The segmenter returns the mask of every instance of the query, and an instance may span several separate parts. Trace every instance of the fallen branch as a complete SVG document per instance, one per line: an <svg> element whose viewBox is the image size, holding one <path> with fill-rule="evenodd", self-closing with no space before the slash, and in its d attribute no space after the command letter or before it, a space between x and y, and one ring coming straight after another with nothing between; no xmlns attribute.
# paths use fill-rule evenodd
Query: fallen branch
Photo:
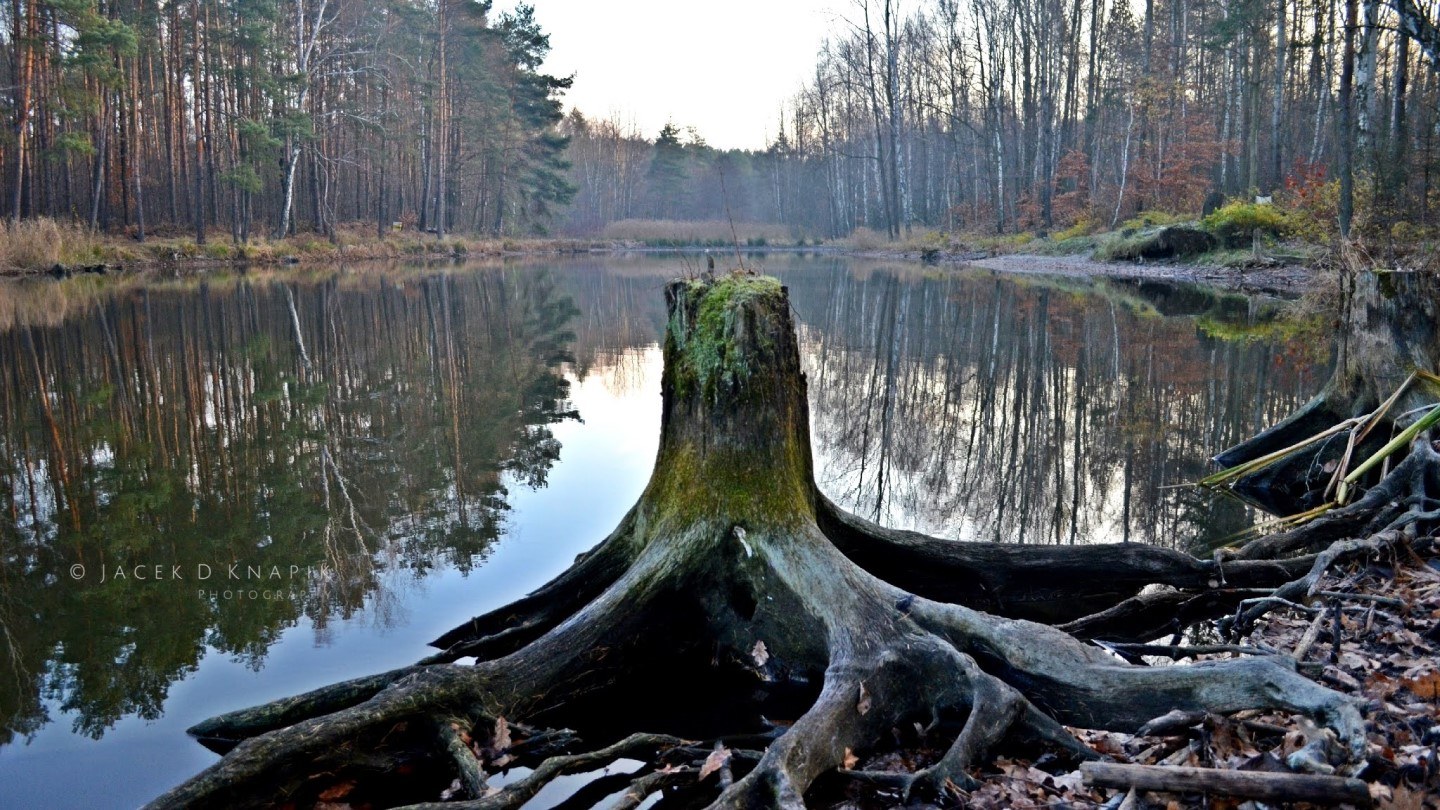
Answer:
<svg viewBox="0 0 1440 810"><path fill-rule="evenodd" d="M613 810L630 810L638 807L652 794L671 786L695 781L695 771L687 767L673 770L657 772L635 779L628 790L613 806Z"/></svg>
<svg viewBox="0 0 1440 810"><path fill-rule="evenodd" d="M1271 801L1300 801L1329 805L1347 803L1362 807L1371 807L1372 800L1366 783L1356 778L1249 771L1235 771L1188 767L1168 767L1096 762L1085 762L1080 764L1085 784L1104 787L1184 793L1202 793Z"/></svg>

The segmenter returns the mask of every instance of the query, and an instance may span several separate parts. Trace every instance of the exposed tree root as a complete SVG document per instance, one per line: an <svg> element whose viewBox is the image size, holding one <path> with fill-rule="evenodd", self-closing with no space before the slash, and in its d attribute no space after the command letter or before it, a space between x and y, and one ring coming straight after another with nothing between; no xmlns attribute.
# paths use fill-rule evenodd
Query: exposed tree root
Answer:
<svg viewBox="0 0 1440 810"><path fill-rule="evenodd" d="M575 564L555 579L536 591L499 609L467 621L430 643L442 651L422 660L421 664L449 663L464 657L492 658L515 651L552 629L588 603L623 575L639 552L634 536L635 509L621 520L614 532L595 548L577 558Z"/></svg>
<svg viewBox="0 0 1440 810"><path fill-rule="evenodd" d="M636 734L588 752L541 756L530 775L491 793L485 774L510 757L501 719L562 718L576 701L677 658L676 649L704 652L718 668L742 673L753 685L821 684L813 704L758 755L736 781L715 777L714 807L802 807L811 783L827 772L887 785L908 798L966 785L972 768L995 747L1015 740L1049 746L1072 760L1096 757L1061 725L1132 731L1172 711L1221 713L1260 708L1301 713L1332 728L1355 756L1363 750L1365 729L1352 701L1299 675L1288 658L1266 656L1170 667L1134 665L1063 630L1027 618L1061 621L1082 636L1109 627L1142 642L1231 610L1256 588L1288 587L1336 558L1334 548L1311 558L1272 560L1247 546L1232 558L1202 560L1146 546L1022 547L950 543L875 526L840 510L817 492L813 481L804 383L784 289L771 280L741 275L670 284L661 448L650 486L613 535L559 578L514 604L473 619L435 641L444 651L418 666L356 680L206 722L192 730L207 737L247 739L211 768L156 800L151 807L262 805L280 796L304 803L317 791L309 776L419 746L446 763L465 798L442 806L516 808L557 776L635 756L652 764L629 780L624 801L632 806L665 787L706 788L697 765L711 748L662 734ZM881 746L896 727L940 728L940 717L965 719L938 762L903 776L852 770L857 753ZM1279 547L1297 554L1390 514L1367 498L1292 534ZM1136 592L1159 582L1181 597L1161 600ZM683 760L657 771L654 765L677 751ZM1151 613L1168 610L1160 634ZM450 663L475 655L474 666Z"/></svg>
<svg viewBox="0 0 1440 810"><path fill-rule="evenodd" d="M846 556L878 577L915 594L942 601L959 603L1000 615L1056 623L1076 621L1115 606L1148 585L1160 584L1187 590L1273 586L1294 576L1295 562L1254 557L1225 563L1196 557L1171 549L1139 544L1089 545L1080 553L1068 546L985 543L958 543L915 533L884 528L846 512L821 495L816 512L821 529Z"/></svg>

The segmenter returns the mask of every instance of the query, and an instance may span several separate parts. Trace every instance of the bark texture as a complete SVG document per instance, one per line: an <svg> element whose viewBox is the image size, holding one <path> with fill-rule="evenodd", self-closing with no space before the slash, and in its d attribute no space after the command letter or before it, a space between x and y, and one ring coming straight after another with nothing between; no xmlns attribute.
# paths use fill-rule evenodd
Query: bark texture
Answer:
<svg viewBox="0 0 1440 810"><path fill-rule="evenodd" d="M1062 725L1131 731L1173 710L1222 712L1266 708L1303 713L1334 729L1353 755L1364 750L1362 716L1352 702L1296 673L1287 659L1260 657L1168 667L1138 666L1076 636L1145 641L1232 610L1244 596L1307 576L1333 538L1324 531L1292 533L1279 554L1243 553L1209 560L1142 546L1020 547L952 542L885 529L846 513L818 493L812 473L806 389L785 289L772 279L739 273L668 284L661 444L652 479L638 502L613 533L556 580L511 605L469 620L433 642L442 651L417 665L213 719L191 730L200 737L243 741L218 763L153 802L151 807L264 805L279 800L311 802L325 782L310 777L365 765L380 772L420 750L456 788L447 807L517 807L550 778L626 755L650 763L627 779L626 802L637 803L653 790L693 789L718 808L803 807L806 792L822 774L864 780L908 797L964 789L968 770L999 743L1044 744L1073 759L1094 758ZM720 739L727 756L710 756L715 741L685 742L669 728L645 728L589 753L576 753L574 736L536 730L524 746L510 743L504 730L512 722L564 723L571 708L609 696L645 673L697 658L759 690L797 689L809 705L798 717L746 742ZM916 726L946 736L942 758L912 775L852 771L856 756L892 741L893 729ZM485 780L511 759L537 768L531 776L494 791ZM1341 536L1368 524L1363 500L1322 524ZM1158 584L1174 598L1160 600L1140 589ZM559 750L532 741L562 738Z"/></svg>

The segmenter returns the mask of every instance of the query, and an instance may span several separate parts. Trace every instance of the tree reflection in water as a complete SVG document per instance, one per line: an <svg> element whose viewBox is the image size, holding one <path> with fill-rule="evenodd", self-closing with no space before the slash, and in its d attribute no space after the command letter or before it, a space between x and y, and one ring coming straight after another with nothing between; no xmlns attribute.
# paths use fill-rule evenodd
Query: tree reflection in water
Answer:
<svg viewBox="0 0 1440 810"><path fill-rule="evenodd" d="M546 426L569 415L563 368L621 391L656 373L665 281L686 263L673 257L606 257L533 267L409 275L414 271L246 277L160 284L79 278L0 297L0 484L7 513L0 530L0 744L37 731L55 706L75 716L75 732L97 737L124 716L157 717L172 683L197 669L208 645L257 668L285 629L303 623L319 634L364 606L384 622L400 591L438 568L477 566L503 527L507 482L541 486L560 450ZM1167 544L1224 536L1252 520L1244 507L1168 486L1199 478L1209 455L1272 423L1316 390L1326 374L1319 344L1276 333L1266 305L1191 288L933 273L842 260L772 256L754 261L788 284L801 327L821 487L849 508L893 525L964 538L1060 543L1126 539ZM223 600L224 565L315 568L322 575L278 582L285 599ZM114 581L114 565L178 565L182 581ZM208 584L193 579L199 563L215 569ZM636 415L635 430L657 429Z"/></svg>
<svg viewBox="0 0 1440 810"><path fill-rule="evenodd" d="M788 285L801 332L802 359L808 376L817 477L822 490L850 510L892 526L963 539L1045 543L1122 542L1199 546L1217 542L1257 520L1254 509L1185 485L1211 471L1208 457L1272 424L1312 396L1329 373L1330 338L1320 323L1284 320L1280 302L1183 284L1006 276L983 272L931 272L880 263L773 255L754 261ZM582 305L576 324L579 368L623 378L627 347L657 339L665 319L660 286L685 260L584 260L557 277Z"/></svg>
<svg viewBox="0 0 1440 810"><path fill-rule="evenodd" d="M1311 395L1323 378L1326 347L1284 340L1217 339L1226 323L1242 335L1273 316L1255 312L1255 301L1191 288L1123 283L1042 282L982 275L908 279L884 272L864 283L842 275L831 295L810 301L804 332L816 439L822 488L844 504L879 522L967 540L1052 543L1133 541L1169 545L1223 537L1254 520L1246 508L1179 485L1196 480L1208 471L1208 456L1284 414Z"/></svg>
<svg viewBox="0 0 1440 810"><path fill-rule="evenodd" d="M96 738L123 716L159 717L170 684L197 667L207 645L259 668L270 644L303 617L322 635L331 616L347 617L367 602L384 621L386 593L442 564L469 570L499 534L508 480L540 487L560 450L546 425L570 416L561 364L567 361L574 305L541 273L488 272L406 278L332 273L307 279L255 277L133 289L107 296L58 285L36 292L28 312L5 311L12 321L0 338L0 487L8 513L0 532L0 745L48 723L47 702L75 715L75 732Z"/></svg>

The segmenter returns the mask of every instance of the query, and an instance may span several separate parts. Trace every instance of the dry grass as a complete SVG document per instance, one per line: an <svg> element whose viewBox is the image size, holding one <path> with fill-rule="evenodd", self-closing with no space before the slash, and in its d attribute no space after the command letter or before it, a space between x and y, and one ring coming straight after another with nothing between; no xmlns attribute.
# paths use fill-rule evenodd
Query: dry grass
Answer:
<svg viewBox="0 0 1440 810"><path fill-rule="evenodd" d="M67 265L92 264L98 261L101 254L100 240L84 228L71 224L63 224L47 218L42 218L14 223L0 223L0 272L14 273L46 269L58 264Z"/></svg>
<svg viewBox="0 0 1440 810"><path fill-rule="evenodd" d="M737 237L741 244L750 246L787 244L796 241L789 229L782 225L748 222L735 222L732 234L731 223L723 220L688 221L627 219L611 223L605 227L601 235L603 239L632 241L661 246L702 245L716 246L733 244Z"/></svg>
<svg viewBox="0 0 1440 810"><path fill-rule="evenodd" d="M55 327L69 319L90 312L102 302L112 297L117 289L122 289L133 283L131 279L82 274L62 284L31 284L12 279L0 278L0 330L9 330L18 326L33 327Z"/></svg>
<svg viewBox="0 0 1440 810"><path fill-rule="evenodd" d="M862 226L856 228L849 236L841 240L841 244L853 250L868 251L894 246L887 235L867 227Z"/></svg>
<svg viewBox="0 0 1440 810"><path fill-rule="evenodd" d="M443 239L415 231L389 233L382 239L376 237L373 226L353 223L338 226L335 242L317 233L301 233L278 241L258 236L243 244L235 245L224 230L212 230L205 245L197 244L193 237L177 235L153 235L141 244L123 235L97 236L78 226L42 219L25 221L13 226L0 222L0 276L45 272L59 264L72 270L98 264L125 267L156 265L279 264L379 259L458 259L520 253L535 254L584 252L605 245L593 240L509 238L479 238L451 235Z"/></svg>

